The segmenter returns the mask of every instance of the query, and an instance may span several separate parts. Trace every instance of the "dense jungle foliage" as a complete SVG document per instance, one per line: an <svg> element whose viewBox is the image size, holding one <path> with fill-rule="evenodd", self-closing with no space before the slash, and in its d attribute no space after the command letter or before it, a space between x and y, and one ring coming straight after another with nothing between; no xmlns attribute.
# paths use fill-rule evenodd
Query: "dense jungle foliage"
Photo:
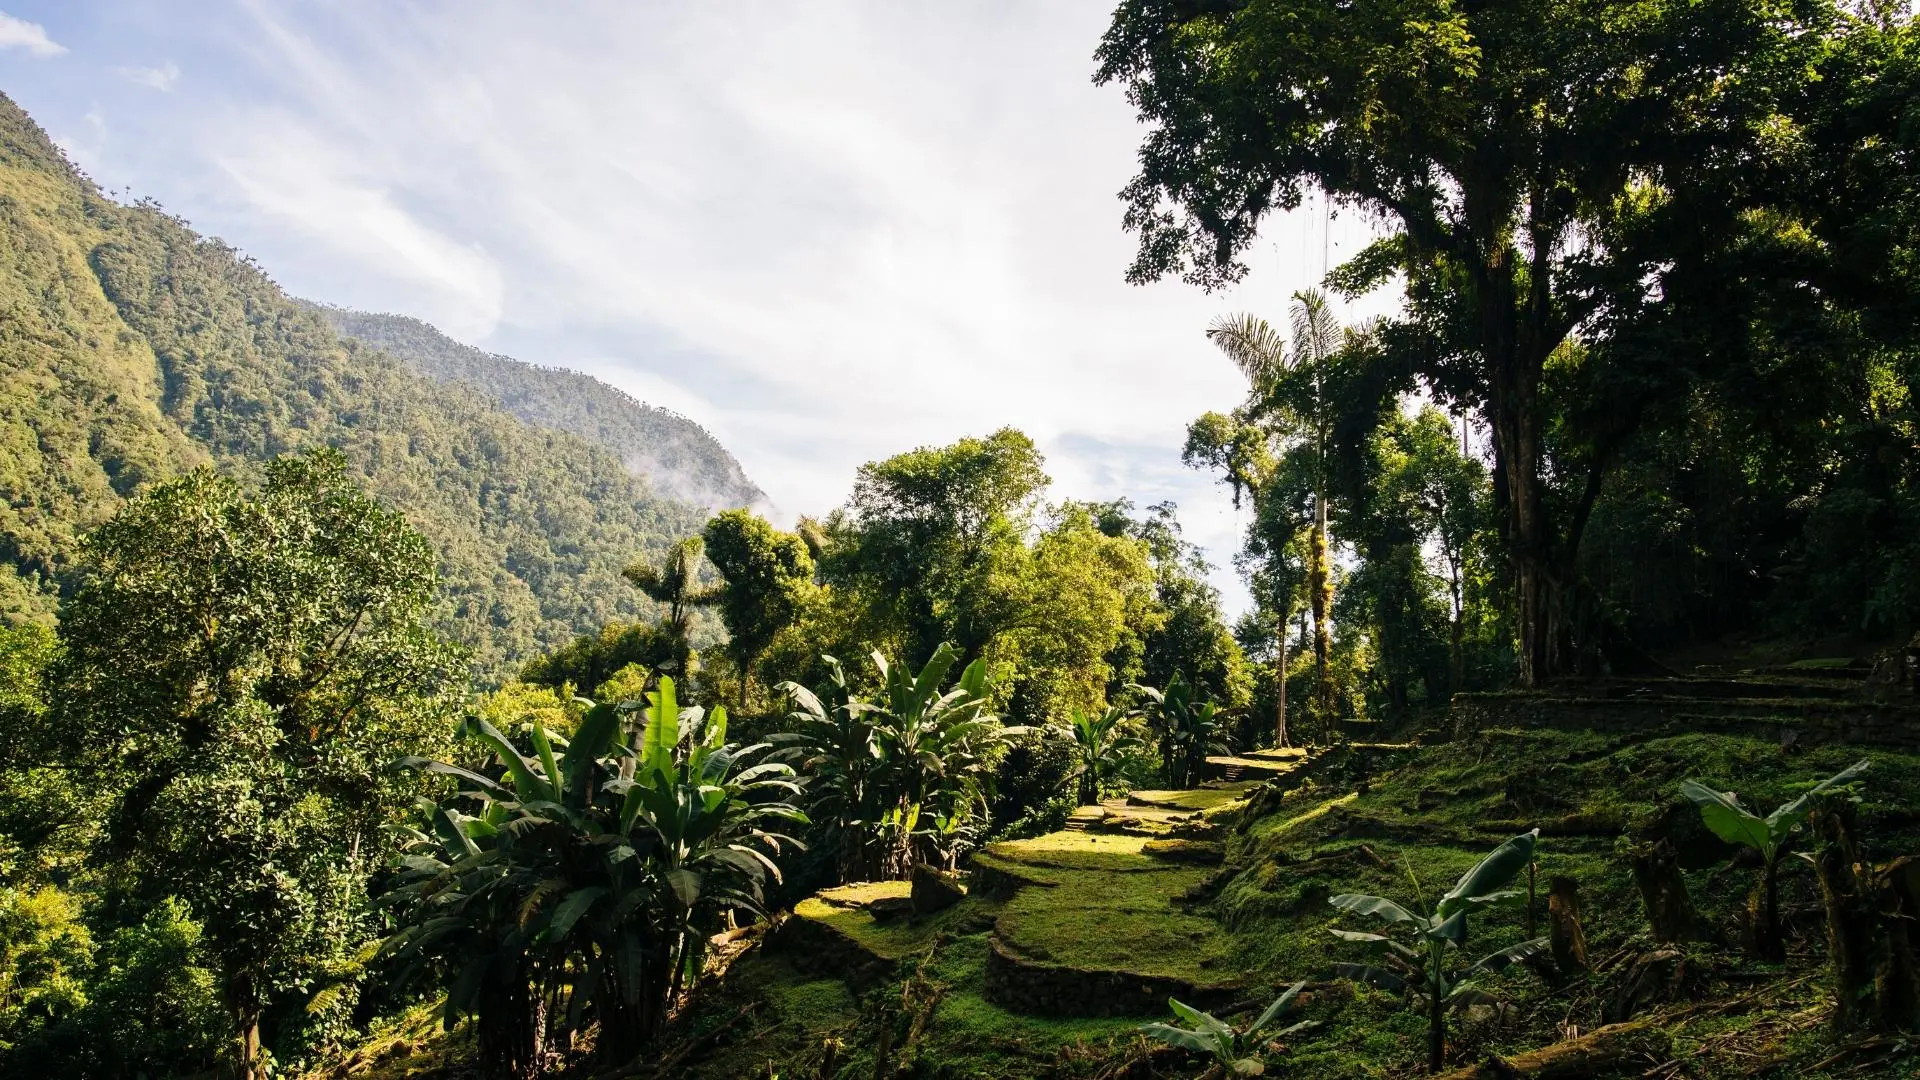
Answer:
<svg viewBox="0 0 1920 1080"><path fill-rule="evenodd" d="M442 382L457 382L481 391L519 419L542 429L571 433L614 452L632 471L648 478L656 492L697 507L716 509L753 506L767 501L764 493L746 477L740 465L712 434L684 416L642 402L589 376L559 368L541 367L460 344L418 319L319 306L318 311L340 335L394 356L421 373Z"/></svg>
<svg viewBox="0 0 1920 1080"><path fill-rule="evenodd" d="M1912 1074L1920 1018L1920 340L1920 28L1893 7L1826 3L1434 4L1124 0L1096 51L1097 81L1122 87L1145 127L1124 221L1141 242L1132 277L1227 285L1263 219L1317 191L1379 223L1383 238L1280 311L1231 313L1195 330L1246 376L1247 396L1191 421L1184 453L1250 512L1239 565L1256 606L1231 626L1173 506L1056 499L1034 440L1008 427L863 465L844 505L785 531L747 508L703 514L655 498L627 472L630 416L543 413L520 397L548 375L444 348L416 323L379 326L444 381L335 334L327 314L287 300L258 268L157 210L103 199L9 102L0 114L6 538L0 700L0 1076L882 1077L1601 1076L1735 1080ZM1400 315L1343 326L1334 295L1402 289Z"/></svg>
<svg viewBox="0 0 1920 1080"><path fill-rule="evenodd" d="M209 462L230 475L254 475L271 458L310 447L336 446L375 495L402 512L431 540L445 584L435 601L435 626L470 648L479 669L496 676L613 618L650 614L652 605L619 582L624 563L698 528L701 512L659 496L624 468L620 455L575 436L525 425L476 389L434 382L385 354L339 338L320 314L286 297L261 268L149 204L122 206L99 193L11 101L0 101L0 242L5 318L0 321L0 408L6 434L0 448L0 545L8 568L0 577L0 612L49 624L60 599L74 584L76 544L139 488Z"/></svg>

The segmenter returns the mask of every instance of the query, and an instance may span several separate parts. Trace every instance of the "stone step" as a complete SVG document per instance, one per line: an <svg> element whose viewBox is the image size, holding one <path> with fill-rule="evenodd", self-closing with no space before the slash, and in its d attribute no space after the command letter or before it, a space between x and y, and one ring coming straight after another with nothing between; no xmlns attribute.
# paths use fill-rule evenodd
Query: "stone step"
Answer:
<svg viewBox="0 0 1920 1080"><path fill-rule="evenodd" d="M1300 766L1304 761L1304 757L1286 760L1252 756L1216 755L1205 759L1208 772L1229 781L1259 781L1270 780L1287 774Z"/></svg>
<svg viewBox="0 0 1920 1080"><path fill-rule="evenodd" d="M1246 751L1236 756L1264 761L1299 763L1306 759L1308 753L1304 748L1292 747L1283 748L1265 748Z"/></svg>

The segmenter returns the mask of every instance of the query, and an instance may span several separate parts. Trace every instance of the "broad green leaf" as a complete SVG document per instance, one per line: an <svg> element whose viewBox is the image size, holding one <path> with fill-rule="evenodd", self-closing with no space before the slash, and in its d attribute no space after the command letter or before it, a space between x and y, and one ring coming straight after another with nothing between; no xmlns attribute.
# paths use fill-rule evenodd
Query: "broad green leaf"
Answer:
<svg viewBox="0 0 1920 1080"><path fill-rule="evenodd" d="M417 756L399 758L393 763L397 767L410 768L426 773L451 776L467 781L476 789L496 798L511 799L515 797L515 793L487 777L458 766Z"/></svg>
<svg viewBox="0 0 1920 1080"><path fill-rule="evenodd" d="M676 897L684 908L692 908L698 901L702 892L703 877L698 872L683 868L666 871L663 876Z"/></svg>
<svg viewBox="0 0 1920 1080"><path fill-rule="evenodd" d="M1340 894L1330 898L1329 903L1337 909L1356 914L1377 916L1391 924L1417 921L1416 917L1396 903L1385 898L1366 894Z"/></svg>
<svg viewBox="0 0 1920 1080"><path fill-rule="evenodd" d="M1452 889L1440 899L1437 910L1442 916L1449 915L1469 901L1495 892L1505 887L1532 861L1538 836L1538 828L1504 842L1461 877Z"/></svg>
<svg viewBox="0 0 1920 1080"><path fill-rule="evenodd" d="M1777 845L1797 826L1810 810L1813 800L1826 792L1849 782L1867 770L1871 764L1870 759L1862 759L1839 773L1822 781L1807 792L1773 811L1765 820L1767 826Z"/></svg>
<svg viewBox="0 0 1920 1080"><path fill-rule="evenodd" d="M1776 845L1766 820L1750 813L1740 806L1731 793L1723 793L1696 781L1688 780L1681 785L1682 794L1699 806L1704 824L1723 841L1751 846L1766 854Z"/></svg>
<svg viewBox="0 0 1920 1080"><path fill-rule="evenodd" d="M646 714L647 718L640 754L642 767L669 776L674 770L674 754L679 742L679 713L673 679L664 676L659 679L656 690L650 695L651 705Z"/></svg>
<svg viewBox="0 0 1920 1080"><path fill-rule="evenodd" d="M1458 944L1464 941L1467 931L1466 910L1463 908L1442 919L1436 916L1424 933L1429 939L1449 941Z"/></svg>
<svg viewBox="0 0 1920 1080"><path fill-rule="evenodd" d="M1247 1030L1249 1034L1263 1031L1284 1014L1306 985L1306 980L1297 982L1272 1002Z"/></svg>
<svg viewBox="0 0 1920 1080"><path fill-rule="evenodd" d="M1348 963L1335 963L1332 968L1337 976L1355 981L1365 982L1392 993L1404 993L1407 988L1407 981L1400 975L1374 966Z"/></svg>
<svg viewBox="0 0 1920 1080"><path fill-rule="evenodd" d="M1151 1023L1141 1026L1138 1030L1143 1034L1175 1047L1205 1054L1211 1054L1216 1051L1210 1039L1204 1035L1163 1023Z"/></svg>
<svg viewBox="0 0 1920 1080"><path fill-rule="evenodd" d="M610 892L609 887L597 885L576 890L568 895L556 909L543 935L545 941L558 941L564 939L581 916L598 900Z"/></svg>
<svg viewBox="0 0 1920 1080"><path fill-rule="evenodd" d="M522 800L550 800L555 797L551 787L538 777L528 762L501 733L485 720L475 720L476 736L487 744L504 763L513 779L517 796Z"/></svg>
<svg viewBox="0 0 1920 1080"><path fill-rule="evenodd" d="M550 788L558 793L563 780L548 734L543 725L535 721L530 727L529 735L534 746L546 780Z"/></svg>
<svg viewBox="0 0 1920 1080"><path fill-rule="evenodd" d="M1546 950L1550 943L1548 937L1538 937L1515 945L1487 956L1467 970L1465 976L1469 977L1480 972L1498 972L1515 963L1523 961Z"/></svg>
<svg viewBox="0 0 1920 1080"><path fill-rule="evenodd" d="M568 747L562 763L569 799L582 799L599 758L604 755L616 736L621 722L619 710L611 705L595 705L588 710Z"/></svg>

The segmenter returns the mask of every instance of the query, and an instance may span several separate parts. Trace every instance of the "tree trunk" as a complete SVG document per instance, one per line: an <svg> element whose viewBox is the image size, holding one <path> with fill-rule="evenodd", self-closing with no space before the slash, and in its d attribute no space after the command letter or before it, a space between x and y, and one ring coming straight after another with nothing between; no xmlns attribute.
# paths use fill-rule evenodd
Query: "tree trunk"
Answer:
<svg viewBox="0 0 1920 1080"><path fill-rule="evenodd" d="M1509 207L1480 199L1477 192L1469 191L1470 216L1486 218L1474 224L1477 261L1475 283L1491 397L1488 410L1498 471L1505 479L1505 535L1513 570L1519 649L1519 681L1525 687L1537 686L1550 672L1548 612L1550 539L1541 474L1543 444L1538 392L1546 352L1556 343L1523 340L1534 335L1523 331L1516 287L1516 252L1504 232ZM1530 282L1537 294L1547 282ZM1536 295L1528 298L1538 304L1547 298Z"/></svg>
<svg viewBox="0 0 1920 1080"><path fill-rule="evenodd" d="M1844 1034L1867 1025L1875 1013L1873 940L1878 921L1874 900L1871 868L1861 866L1848 815L1836 807L1818 813L1815 828L1825 841L1817 855L1815 866L1827 922L1830 961L1835 977L1835 1010L1832 1021L1836 1033Z"/></svg>
<svg viewBox="0 0 1920 1080"><path fill-rule="evenodd" d="M1786 962L1785 945L1778 918L1777 858L1767 860L1762 869L1760 880L1749 897L1747 907L1747 944L1751 955L1765 963L1778 964Z"/></svg>
<svg viewBox="0 0 1920 1080"><path fill-rule="evenodd" d="M1286 620L1282 618L1277 636L1278 642L1278 661L1276 675L1277 706L1275 735L1277 747L1289 747L1287 685L1287 661L1288 657L1286 625Z"/></svg>
<svg viewBox="0 0 1920 1080"><path fill-rule="evenodd" d="M1645 904L1651 930L1656 941L1667 943L1686 941L1696 936L1697 921L1674 850L1668 841L1662 839L1634 851L1630 858L1633 876Z"/></svg>
<svg viewBox="0 0 1920 1080"><path fill-rule="evenodd" d="M1563 976L1571 976L1577 972L1587 970L1589 963L1586 941L1580 918L1580 907L1577 882L1570 877L1556 876L1551 879L1548 904L1549 930L1551 950L1557 968Z"/></svg>
<svg viewBox="0 0 1920 1080"><path fill-rule="evenodd" d="M262 1008L250 974L242 972L230 976L227 985L227 999L234 1021L235 1075L241 1080L255 1080L262 1076L260 1019Z"/></svg>
<svg viewBox="0 0 1920 1080"><path fill-rule="evenodd" d="M1333 691L1329 670L1330 646L1329 612L1332 595L1325 493L1315 492L1315 522L1312 534L1308 584L1313 618L1316 677L1316 707L1320 715L1320 723L1327 732L1327 741L1332 743L1337 727L1334 714Z"/></svg>
<svg viewBox="0 0 1920 1080"><path fill-rule="evenodd" d="M1464 600L1460 569L1457 561L1450 561L1453 610L1450 631L1450 662L1449 666L1450 692L1459 693L1464 685L1464 656L1463 647L1464 625Z"/></svg>
<svg viewBox="0 0 1920 1080"><path fill-rule="evenodd" d="M1429 987L1429 1006L1428 1065L1430 1074L1438 1074L1444 1065L1446 1028L1445 1003L1436 987Z"/></svg>

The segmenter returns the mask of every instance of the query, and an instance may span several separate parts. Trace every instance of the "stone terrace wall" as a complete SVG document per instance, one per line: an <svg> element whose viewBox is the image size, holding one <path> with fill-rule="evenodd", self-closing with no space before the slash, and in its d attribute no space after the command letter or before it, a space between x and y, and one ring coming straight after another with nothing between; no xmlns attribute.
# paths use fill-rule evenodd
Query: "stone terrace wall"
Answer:
<svg viewBox="0 0 1920 1080"><path fill-rule="evenodd" d="M1550 692L1456 694L1450 711L1455 737L1490 728L1554 728L1641 732L1651 737L1667 733L1707 731L1803 745L1838 743L1920 753L1920 709L1910 699L1893 701L1668 697L1627 698L1589 697Z"/></svg>
<svg viewBox="0 0 1920 1080"><path fill-rule="evenodd" d="M1026 1015L1079 1018L1165 1015L1169 996L1203 1009L1216 1008L1231 1002L1241 991L1236 987L1198 987L1183 980L1115 971L1085 970L1021 957L996 936L991 939L984 984L985 998L1003 1008Z"/></svg>

